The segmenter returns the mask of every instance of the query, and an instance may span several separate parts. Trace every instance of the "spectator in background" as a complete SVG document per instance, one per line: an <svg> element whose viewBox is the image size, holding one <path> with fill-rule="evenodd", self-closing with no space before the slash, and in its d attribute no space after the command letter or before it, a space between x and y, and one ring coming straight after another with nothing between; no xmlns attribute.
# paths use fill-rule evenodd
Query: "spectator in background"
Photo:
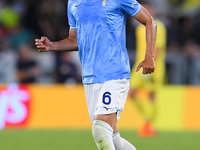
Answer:
<svg viewBox="0 0 200 150"><path fill-rule="evenodd" d="M25 14L26 22L24 22L24 24L38 34L38 36L41 36L46 35L52 40L56 40L60 39L60 34L64 34L63 33L67 34L63 37L67 37L65 36L68 35L68 30L66 30L66 26L68 26L67 21L66 12L62 12L67 9L65 9L65 5L62 4L67 2L63 0L43 0L41 1L29 0L29 3L27 3L28 7L26 15ZM61 27L63 28L62 33L60 31ZM63 27L64 25L65 27L64 29Z"/></svg>
<svg viewBox="0 0 200 150"><path fill-rule="evenodd" d="M67 52L63 53L62 53L59 64L58 63L57 76L57 82L60 83L71 83L71 84L75 83L80 82L79 77L78 79L78 74L76 73L78 73L76 65L72 62L70 55L70 53L65 53Z"/></svg>
<svg viewBox="0 0 200 150"><path fill-rule="evenodd" d="M18 82L21 83L32 83L37 82L37 77L38 77L40 73L40 69L37 63L33 58L32 55L32 51L30 47L31 46L25 45L21 45L19 48L19 57L17 63L17 72Z"/></svg>
<svg viewBox="0 0 200 150"><path fill-rule="evenodd" d="M179 25L178 30L178 37L177 39L180 44L183 45L189 40L191 39L195 39L196 29L194 27L195 22L193 18L194 17L188 17L182 16L184 17L180 17L178 20Z"/></svg>
<svg viewBox="0 0 200 150"><path fill-rule="evenodd" d="M40 75L37 79L38 83L56 83L56 72L57 60L56 62L57 57L55 53L53 52L49 52L51 53L39 53L41 54L35 53L34 57L37 62L38 66L39 64L40 71Z"/></svg>
<svg viewBox="0 0 200 150"><path fill-rule="evenodd" d="M0 38L0 83L7 83L5 84L9 83L17 81L16 80L16 71L15 64L16 66L17 56L15 52L13 52L13 51L10 47L8 41L6 39Z"/></svg>
<svg viewBox="0 0 200 150"><path fill-rule="evenodd" d="M31 45L32 41L34 37L34 35L31 30L29 30L23 26L21 25L17 25L17 26L12 28L11 30L10 28L10 32L8 37L12 47L16 50L18 50L20 45L27 44L27 45Z"/></svg>
<svg viewBox="0 0 200 150"><path fill-rule="evenodd" d="M167 83L174 84L182 84L184 79L183 78L183 70L185 66L182 64L184 63L183 50L181 46L180 46L178 42L170 42L169 46L168 44L168 49L165 64L166 62L166 77Z"/></svg>
<svg viewBox="0 0 200 150"><path fill-rule="evenodd" d="M184 53L185 59L185 65L184 69L185 71L183 75L185 78L185 83L183 84L190 85L200 85L200 48L195 41L189 40L189 42L188 40L184 46L185 55Z"/></svg>

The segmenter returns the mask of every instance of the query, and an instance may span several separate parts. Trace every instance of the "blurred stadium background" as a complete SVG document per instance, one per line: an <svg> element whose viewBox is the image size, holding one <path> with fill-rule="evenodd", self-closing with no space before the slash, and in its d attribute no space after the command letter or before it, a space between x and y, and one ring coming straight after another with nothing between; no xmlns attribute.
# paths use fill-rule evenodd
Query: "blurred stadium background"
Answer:
<svg viewBox="0 0 200 150"><path fill-rule="evenodd" d="M85 99L84 90L81 84L81 69L77 52L63 53L54 52L42 53L38 53L34 45L34 39L43 36L48 36L50 40L55 41L68 37L68 21L66 15L67 0L1 0L0 3L0 131L0 150L31 150L35 149L48 150L65 150L67 149L80 150L96 149L90 130L91 126L87 110ZM200 149L200 145L198 141L200 140L200 0L152 0L156 11L157 17L164 23L167 28L167 47L165 84L160 90L157 99L158 115L155 124L160 134L155 138L138 138L136 131L142 123L143 119L133 106L128 98L124 111L119 122L119 127L122 131L121 134L137 146L138 150L143 150L147 149L154 150L176 150L189 149L193 150ZM131 67L134 63L135 59L135 36L134 31L137 23L131 17L127 17L127 47L130 57ZM145 98L146 93L142 93Z"/></svg>

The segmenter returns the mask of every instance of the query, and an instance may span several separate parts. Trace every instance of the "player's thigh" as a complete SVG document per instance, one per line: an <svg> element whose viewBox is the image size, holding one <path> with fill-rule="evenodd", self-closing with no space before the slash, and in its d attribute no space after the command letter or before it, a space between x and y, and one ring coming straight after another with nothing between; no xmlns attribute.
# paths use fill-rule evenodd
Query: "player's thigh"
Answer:
<svg viewBox="0 0 200 150"><path fill-rule="evenodd" d="M95 116L94 120L101 120L107 122L113 129L114 131L114 129L117 130L115 128L117 124L117 112L110 114L99 114Z"/></svg>
<svg viewBox="0 0 200 150"><path fill-rule="evenodd" d="M85 93L86 97L88 111L90 118L91 122L93 122L95 114L95 110L97 109L98 101L99 89L98 91L97 87L101 88L101 84L99 84L95 86L95 84L84 84Z"/></svg>

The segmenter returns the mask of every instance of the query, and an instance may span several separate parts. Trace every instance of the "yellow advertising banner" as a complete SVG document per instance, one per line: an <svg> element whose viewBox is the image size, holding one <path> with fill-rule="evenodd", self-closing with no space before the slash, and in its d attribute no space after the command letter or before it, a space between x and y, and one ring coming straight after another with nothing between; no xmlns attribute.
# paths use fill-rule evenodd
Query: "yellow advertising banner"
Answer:
<svg viewBox="0 0 200 150"><path fill-rule="evenodd" d="M91 126L91 122L90 122L88 113L87 108L83 86L81 85L77 86L55 85L32 85L31 88L31 94L33 95L33 99L34 99L31 104L31 118L29 121L29 127L32 128L87 128Z"/></svg>
<svg viewBox="0 0 200 150"><path fill-rule="evenodd" d="M28 128L32 129L60 128L65 128L86 129L91 128L91 122L89 118L83 85L25 85L11 84L9 85L4 85L0 86L0 129L9 128ZM164 86L159 92L156 99L156 110L155 127L160 130L200 130L200 87L172 86ZM124 129L137 129L144 123L144 118L138 111L131 100L128 96L124 111L121 114L118 123L119 128ZM147 93L144 91L139 94L143 97L143 103L147 105Z"/></svg>

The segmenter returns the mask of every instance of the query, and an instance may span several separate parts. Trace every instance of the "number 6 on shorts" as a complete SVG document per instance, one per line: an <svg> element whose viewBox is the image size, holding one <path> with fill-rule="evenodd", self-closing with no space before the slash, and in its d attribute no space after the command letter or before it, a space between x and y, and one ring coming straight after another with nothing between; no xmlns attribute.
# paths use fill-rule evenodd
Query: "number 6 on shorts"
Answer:
<svg viewBox="0 0 200 150"><path fill-rule="evenodd" d="M110 92L105 92L103 95L103 97L102 102L107 105L109 105L111 102L111 96L110 98L111 94Z"/></svg>

